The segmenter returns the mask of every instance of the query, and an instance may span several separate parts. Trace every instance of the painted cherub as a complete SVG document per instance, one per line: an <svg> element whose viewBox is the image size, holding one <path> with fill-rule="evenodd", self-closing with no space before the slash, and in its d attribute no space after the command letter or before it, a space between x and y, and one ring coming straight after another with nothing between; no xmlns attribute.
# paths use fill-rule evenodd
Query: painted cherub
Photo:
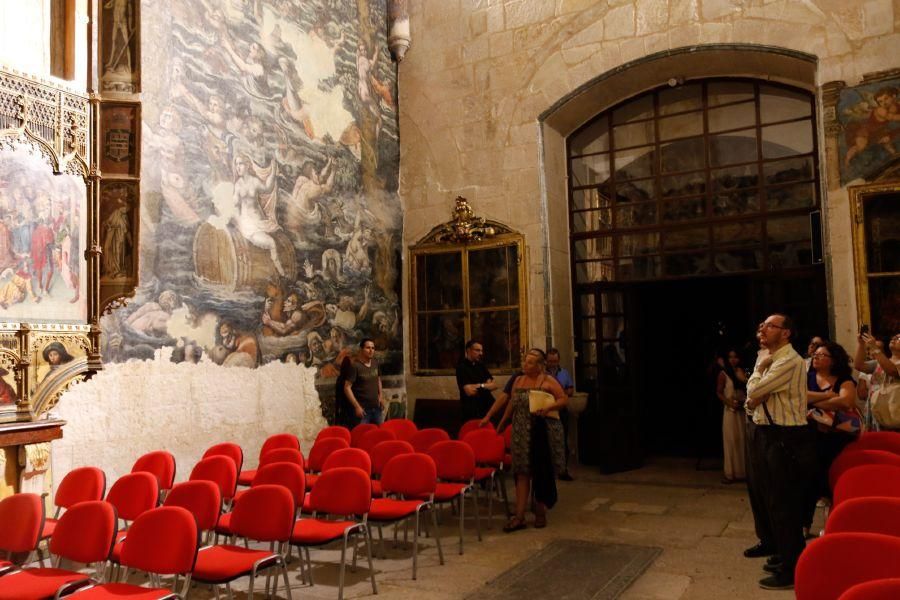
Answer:
<svg viewBox="0 0 900 600"><path fill-rule="evenodd" d="M876 91L869 101L862 101L844 113L845 115L858 116L865 118L847 130L847 141L848 151L844 160L845 166L849 166L852 159L863 151L872 143L880 144L891 156L897 153L894 147L894 139L900 135L900 129L891 127L891 123L900 122L900 106L897 101L898 90L893 87L883 87ZM865 114L859 115L863 108L869 112Z"/></svg>

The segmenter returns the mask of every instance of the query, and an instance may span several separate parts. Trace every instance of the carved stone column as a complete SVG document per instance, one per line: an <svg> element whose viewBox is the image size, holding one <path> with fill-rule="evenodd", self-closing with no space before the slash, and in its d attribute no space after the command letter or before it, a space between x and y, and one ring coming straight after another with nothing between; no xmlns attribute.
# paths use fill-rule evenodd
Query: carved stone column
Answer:
<svg viewBox="0 0 900 600"><path fill-rule="evenodd" d="M410 24L408 6L408 0L389 0L388 5L389 32L388 33L388 45L395 59L398 63L402 61L411 44Z"/></svg>
<svg viewBox="0 0 900 600"><path fill-rule="evenodd" d="M825 135L825 177L827 189L831 190L841 188L839 141L842 129L837 117L837 106L840 93L846 86L845 81L834 81L826 83L822 86L823 120Z"/></svg>

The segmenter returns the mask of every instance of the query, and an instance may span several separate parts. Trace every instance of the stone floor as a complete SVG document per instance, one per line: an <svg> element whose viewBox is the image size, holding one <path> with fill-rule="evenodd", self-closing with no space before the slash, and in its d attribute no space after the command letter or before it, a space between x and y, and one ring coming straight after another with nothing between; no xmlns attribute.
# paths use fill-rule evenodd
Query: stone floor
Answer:
<svg viewBox="0 0 900 600"><path fill-rule="evenodd" d="M694 461L660 458L635 471L605 477L586 466L574 471L576 482L559 484L560 500L549 516L549 526L542 530L532 528L506 535L501 530L502 521L496 514L481 543L475 540L474 522L468 526L463 557L457 553L456 520L448 513L444 516L441 532L446 564L440 567L433 540L424 538L420 545L418 580L412 581L409 547L386 542L387 559L374 559L380 599L459 599L475 593L487 582L540 549L552 539L563 538L654 546L664 550L648 570L619 597L625 600L681 600L770 598L774 600L793 598L793 593L765 591L758 587L763 559L744 559L740 551L756 542L744 485L721 485L719 471L696 471ZM310 587L300 582L296 558L289 573L293 598L336 599L339 548L312 552L315 585ZM346 599L372 595L364 560L356 572L347 571ZM191 591L190 598L211 598L210 588L198 587ZM246 598L246 580L234 585L234 598ZM557 597L565 597L566 583L559 581ZM282 586L277 597L286 598Z"/></svg>

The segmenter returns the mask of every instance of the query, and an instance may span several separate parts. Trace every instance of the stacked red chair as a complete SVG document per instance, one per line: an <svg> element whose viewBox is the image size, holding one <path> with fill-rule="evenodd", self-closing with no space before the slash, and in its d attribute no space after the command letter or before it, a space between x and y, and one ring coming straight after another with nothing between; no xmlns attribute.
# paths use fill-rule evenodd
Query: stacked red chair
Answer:
<svg viewBox="0 0 900 600"><path fill-rule="evenodd" d="M855 498L874 496L900 497L900 467L881 464L865 464L850 469L843 473L834 488L832 505L834 510L844 501Z"/></svg>
<svg viewBox="0 0 900 600"><path fill-rule="evenodd" d="M397 418L386 421L381 425L381 429L387 430L393 432L398 440L409 441L418 430L418 428L412 420L404 418Z"/></svg>
<svg viewBox="0 0 900 600"><path fill-rule="evenodd" d="M835 507L828 517L825 526L825 534L844 532L866 532L890 535L900 538L900 497L868 496L870 497L858 497L845 500Z"/></svg>
<svg viewBox="0 0 900 600"><path fill-rule="evenodd" d="M375 446L384 441L395 440L396 438L395 434L391 431L379 429L375 429L365 434L360 441L358 447L371 454Z"/></svg>
<svg viewBox="0 0 900 600"><path fill-rule="evenodd" d="M212 534L218 522L221 512L221 496L219 487L215 482L204 480L197 480L180 483L175 485L164 501L164 506L180 507L189 511L195 518L198 530L205 533L206 544L210 542Z"/></svg>
<svg viewBox="0 0 900 600"><path fill-rule="evenodd" d="M846 591L840 596L839 600L897 600L900 596L900 578L890 578L870 581L854 585Z"/></svg>
<svg viewBox="0 0 900 600"><path fill-rule="evenodd" d="M164 451L154 451L143 455L136 460L131 470L132 473L139 472L147 472L152 474L157 478L158 486L160 493L160 503L164 500L165 496L173 487L176 474L176 462L174 457L170 452Z"/></svg>
<svg viewBox="0 0 900 600"><path fill-rule="evenodd" d="M0 550L6 555L6 560L0 560L0 574L10 570L15 566L11 561L13 554L29 553L25 563L30 562L32 555L37 549L44 523L45 515L44 503L40 495L27 493L19 493L0 500Z"/></svg>
<svg viewBox="0 0 900 600"><path fill-rule="evenodd" d="M854 586L868 581L900 577L900 538L876 533L833 533L812 541L800 556L795 571L795 596L797 600L838 600L842 594Z"/></svg>
<svg viewBox="0 0 900 600"><path fill-rule="evenodd" d="M213 445L205 451L200 460L215 456L226 456L233 460L235 464L238 473L240 473L243 463L243 452L241 448L238 444L231 442L224 442Z"/></svg>
<svg viewBox="0 0 900 600"><path fill-rule="evenodd" d="M463 555L463 541L465 510L465 498L475 491L474 479L476 466L475 455L469 445L457 440L448 440L433 445L427 454L435 461L438 480L434 495L435 504L449 504L453 502L458 502L459 522L459 554ZM477 496L472 494L478 540L482 539L481 535L480 518L478 509Z"/></svg>
<svg viewBox="0 0 900 600"><path fill-rule="evenodd" d="M438 428L428 428L417 431L408 441L417 452L426 453L435 444L442 441L446 441L450 439L449 435L445 430Z"/></svg>
<svg viewBox="0 0 900 600"><path fill-rule="evenodd" d="M45 519L41 540L49 539L53 534L62 510L67 509L80 502L101 500L104 496L106 489L106 478L103 471L95 467L82 467L71 470L61 481L54 498L56 509L54 517ZM43 554L39 547L41 562L43 566Z"/></svg>
<svg viewBox="0 0 900 600"><path fill-rule="evenodd" d="M203 459L197 463L190 474L189 481L203 480L212 481L218 486L223 506L229 506L236 492L237 478L237 469L233 460L227 456L216 455Z"/></svg>
<svg viewBox="0 0 900 600"><path fill-rule="evenodd" d="M832 490L834 490L838 479L849 469L862 465L878 464L891 465L900 467L900 456L891 452L880 450L861 450L849 451L842 451L833 462L829 470L829 484Z"/></svg>
<svg viewBox="0 0 900 600"><path fill-rule="evenodd" d="M494 490L499 491L504 504L505 513L509 513L506 484L502 477L502 472L505 453L505 447L504 438L493 429L486 427L467 433L463 439L473 450L476 460L475 483L487 487L488 499L488 526L492 525L493 515Z"/></svg>
<svg viewBox="0 0 900 600"><path fill-rule="evenodd" d="M285 448L291 449L299 451L300 447L299 439L295 435L287 433L282 433L270 436L265 440L259 453L259 460L269 452L276 449ZM239 472L238 485L247 486L251 484L256 473L256 469L247 469Z"/></svg>
<svg viewBox="0 0 900 600"><path fill-rule="evenodd" d="M306 487L305 480L305 474L300 466L293 463L283 462L266 464L259 469L250 489L263 485L282 485L288 489L295 504L295 518L303 502ZM220 516L218 524L215 529L216 534L228 536L233 535L231 523L234 513L230 512ZM243 490L236 493L235 502L239 501L249 490Z"/></svg>
<svg viewBox="0 0 900 600"><path fill-rule="evenodd" d="M342 426L328 426L319 431L316 437L315 443L321 440L329 438L339 438L345 440L349 445L351 442L351 435L350 430Z"/></svg>
<svg viewBox="0 0 900 600"><path fill-rule="evenodd" d="M873 432L867 432L860 435L857 440L846 446L844 450L845 452L857 450L879 450L900 454L900 432L886 431L877 431Z"/></svg>
<svg viewBox="0 0 900 600"><path fill-rule="evenodd" d="M333 452L326 460L322 468L322 473L326 472L332 469L346 467L356 468L363 471L370 477L372 473L372 463L369 454L358 448L345 448ZM308 514L312 514L312 506L310 502L310 494L306 493L301 513Z"/></svg>
<svg viewBox="0 0 900 600"><path fill-rule="evenodd" d="M326 437L315 442L310 452L306 467L307 471L310 475L307 479L307 488L314 486L317 475L321 471L324 464L329 455L335 451L349 447L349 442L340 437Z"/></svg>
<svg viewBox="0 0 900 600"><path fill-rule="evenodd" d="M291 462L305 469L305 459L299 449L284 448L280 448L269 451L260 458L259 468L271 463L280 462Z"/></svg>
<svg viewBox="0 0 900 600"><path fill-rule="evenodd" d="M414 453L415 451L411 444L407 442L399 440L387 440L379 443L373 447L369 453L371 460L373 481L372 482L372 493L373 497L380 497L383 495L382 486L380 479L384 468L389 461L396 456Z"/></svg>
<svg viewBox="0 0 900 600"><path fill-rule="evenodd" d="M360 447L360 442L365 435L370 432L378 429L377 425L369 423L363 423L355 426L351 431L351 447Z"/></svg>
<svg viewBox="0 0 900 600"><path fill-rule="evenodd" d="M129 522L133 522L144 513L156 507L159 496L157 477L147 472L140 471L122 476L112 485L105 500L116 509L117 517L123 521L123 527L119 528L115 545L111 554L110 558L113 563L120 563L122 543L130 531Z"/></svg>

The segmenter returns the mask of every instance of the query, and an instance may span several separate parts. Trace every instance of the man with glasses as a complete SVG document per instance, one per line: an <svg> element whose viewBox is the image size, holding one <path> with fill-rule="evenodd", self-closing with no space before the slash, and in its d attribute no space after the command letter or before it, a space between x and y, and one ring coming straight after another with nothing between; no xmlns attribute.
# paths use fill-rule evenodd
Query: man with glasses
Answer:
<svg viewBox="0 0 900 600"><path fill-rule="evenodd" d="M384 402L382 392L382 384L379 373L379 364L374 357L375 349L374 341L365 337L360 344L360 353L352 362L347 370L344 385L344 393L352 408L355 417L362 423L371 423L379 425L383 422L383 414Z"/></svg>
<svg viewBox="0 0 900 600"><path fill-rule="evenodd" d="M820 336L813 336L810 340L807 347L807 352L805 360L805 365L808 372L811 369L812 357L816 350L825 343L823 338Z"/></svg>
<svg viewBox="0 0 900 600"><path fill-rule="evenodd" d="M770 316L760 325L758 336L761 346L754 370L747 383L747 410L751 412L754 426L754 437L752 442L753 484L762 503L763 519L768 519L770 538L744 552L747 557L772 556L763 569L773 574L758 582L763 589L789 589L793 587L794 566L805 546L803 531L804 503L812 482L811 478L815 470L815 450L812 432L807 426L807 372L803 359L793 348L790 342L796 330L791 317L777 313Z"/></svg>

